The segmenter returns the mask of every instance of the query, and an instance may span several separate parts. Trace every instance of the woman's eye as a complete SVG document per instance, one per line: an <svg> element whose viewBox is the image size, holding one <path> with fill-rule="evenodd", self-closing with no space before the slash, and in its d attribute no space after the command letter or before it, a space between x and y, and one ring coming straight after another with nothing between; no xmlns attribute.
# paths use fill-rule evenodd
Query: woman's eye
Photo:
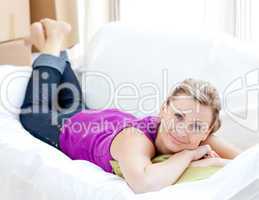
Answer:
<svg viewBox="0 0 259 200"><path fill-rule="evenodd" d="M198 131L202 130L201 129L201 126L195 123L196 124L192 125L193 130Z"/></svg>
<svg viewBox="0 0 259 200"><path fill-rule="evenodd" d="M183 116L177 113L175 113L175 117L179 120L183 120Z"/></svg>

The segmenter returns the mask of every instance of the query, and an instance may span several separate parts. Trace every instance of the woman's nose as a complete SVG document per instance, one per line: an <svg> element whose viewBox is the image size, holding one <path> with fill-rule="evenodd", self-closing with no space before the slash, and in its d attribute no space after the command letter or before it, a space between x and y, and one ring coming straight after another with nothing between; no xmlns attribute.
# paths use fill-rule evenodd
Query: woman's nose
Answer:
<svg viewBox="0 0 259 200"><path fill-rule="evenodd" d="M184 140L185 142L188 138L188 134L185 130L184 128L177 128L179 129L175 129L177 130L175 131L177 135L178 138Z"/></svg>
<svg viewBox="0 0 259 200"><path fill-rule="evenodd" d="M188 134L184 131L180 131L182 132L178 132L177 136L180 138L187 139L188 138Z"/></svg>

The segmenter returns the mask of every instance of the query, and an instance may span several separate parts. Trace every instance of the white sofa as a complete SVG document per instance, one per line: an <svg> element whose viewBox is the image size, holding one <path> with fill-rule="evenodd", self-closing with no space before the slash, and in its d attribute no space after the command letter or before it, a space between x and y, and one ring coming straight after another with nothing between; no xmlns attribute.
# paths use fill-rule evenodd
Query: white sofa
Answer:
<svg viewBox="0 0 259 200"><path fill-rule="evenodd" d="M48 145L34 138L23 129L18 119L19 108L23 99L25 90L31 71L31 67L0 66L0 87L1 91L0 114L0 179L1 183L0 192L0 199L7 200L54 200L61 199L66 200L101 199L191 199L240 199L254 193L258 183L259 173L259 146L255 146L243 154L217 174L206 180L197 182L170 186L160 191L140 195L136 195L132 192L123 179L111 174L106 173L102 169L87 161L72 161L67 156ZM240 43L227 36L214 36L208 33L194 33L178 31L174 33L167 33L137 30L117 24L109 24L100 31L90 45L88 51L86 69L81 69L82 85L87 104L92 108L106 107L107 99L113 97L109 107L117 105L121 108L137 115L156 114L158 107L148 112L137 106L142 98L144 109L152 107L154 98L143 101L143 95L153 94L147 84L156 85L160 92L162 87L161 70L168 68L168 80L169 86L187 77L196 77L209 80L219 88L220 92L234 79L254 69L259 63L258 57L252 47ZM247 148L258 142L258 134L248 128L244 128L245 124L236 123L226 112L223 116L223 126L219 133L228 140L243 148ZM132 88L123 87L119 94L128 94L133 98L114 98L116 91L112 89L108 94L107 79L117 88L123 83L134 83L140 96L132 96ZM238 93L231 98L235 111L242 113L243 109L241 106L243 93ZM253 128L255 119L249 117L248 123ZM256 107L256 102L251 102L249 109L253 111ZM165 94L159 93L159 104L165 98Z"/></svg>
<svg viewBox="0 0 259 200"><path fill-rule="evenodd" d="M93 108L113 107L118 107L124 110L140 116L158 113L160 105L171 89L179 82L186 78L197 78L209 81L218 88L222 102L222 119L223 125L218 134L224 136L226 139L244 149L254 144L259 143L259 116L258 112L259 60L259 50L252 45L247 43L243 43L225 34L200 31L175 30L174 32L164 32L161 30L136 30L133 28L114 23L106 26L99 32L93 40L88 49L88 56L86 62L86 71L83 75L83 86L88 105ZM245 86L246 82L253 86ZM124 98L125 95L129 97Z"/></svg>

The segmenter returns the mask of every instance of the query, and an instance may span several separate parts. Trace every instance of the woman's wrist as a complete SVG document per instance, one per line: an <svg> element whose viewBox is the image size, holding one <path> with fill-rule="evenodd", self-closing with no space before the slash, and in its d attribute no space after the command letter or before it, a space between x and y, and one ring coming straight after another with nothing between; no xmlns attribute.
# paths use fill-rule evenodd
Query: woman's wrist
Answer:
<svg viewBox="0 0 259 200"><path fill-rule="evenodd" d="M183 150L182 152L186 157L188 160L188 161L192 162L193 161L195 156L195 152L192 150Z"/></svg>
<svg viewBox="0 0 259 200"><path fill-rule="evenodd" d="M207 158L203 159L196 161L191 162L190 167L212 167L210 166L217 167L223 167L228 164L230 160L219 158Z"/></svg>

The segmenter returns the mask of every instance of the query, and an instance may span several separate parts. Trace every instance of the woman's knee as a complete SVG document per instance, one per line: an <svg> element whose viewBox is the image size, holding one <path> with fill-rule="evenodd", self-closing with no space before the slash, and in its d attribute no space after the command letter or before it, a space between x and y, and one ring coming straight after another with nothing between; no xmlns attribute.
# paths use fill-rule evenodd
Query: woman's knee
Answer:
<svg viewBox="0 0 259 200"><path fill-rule="evenodd" d="M29 113L23 114L25 113L21 113L19 116L21 124L22 124L24 128L30 132L31 132L33 127L35 126L35 122L33 114Z"/></svg>

